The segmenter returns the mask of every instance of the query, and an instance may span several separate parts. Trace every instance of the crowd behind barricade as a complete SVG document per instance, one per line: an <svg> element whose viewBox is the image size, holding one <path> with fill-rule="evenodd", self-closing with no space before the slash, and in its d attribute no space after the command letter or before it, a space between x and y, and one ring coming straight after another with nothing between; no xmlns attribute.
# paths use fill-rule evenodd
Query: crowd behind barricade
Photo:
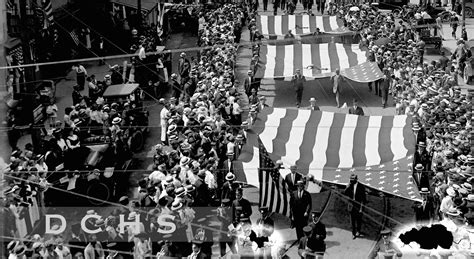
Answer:
<svg viewBox="0 0 474 259"><path fill-rule="evenodd" d="M147 258L151 256L189 256L193 258L210 258L214 234L220 235L220 255L226 254L227 246L234 254L244 246L251 246L249 240L251 207L249 201L242 197L242 185L235 181L235 162L246 140L247 131L251 126L258 110L265 107L265 100L256 98L253 90L249 99L254 98L248 118L242 117L246 97L234 75L234 67L241 28L246 22L247 13L244 6L227 4L200 14L199 46L205 46L196 58L188 59L185 53L181 53L177 73L171 74L172 96L169 100L161 99L161 144L156 145L152 173L140 181L137 197L122 196L112 213L101 215L100 219L86 221L90 228L101 228L100 233L86 235L78 224L72 225L72 236L52 235L25 237L28 241L14 240L9 243L7 248L11 258L23 258L27 254L34 258L60 255L64 258L101 258ZM48 139L44 154L35 155L30 144L24 153L17 148L13 153L7 179L7 204L2 207L10 220L20 219L21 206L32 203L29 198L35 192L46 195L56 183L66 181L63 177L52 183L52 171L59 171L61 166L68 170L65 175L67 179L82 177L82 165L77 162L86 139L96 130L98 136L107 138L107 143L113 147L111 152L116 161L124 161L130 157L131 153L123 136L138 115L134 114L141 98L135 94L111 104L106 103L101 94L108 85L124 83L118 67L114 65L112 74L99 84L92 76L88 78L88 84L105 85L100 91L92 91L89 97L80 96L80 85L76 86L73 95L74 106L66 109L63 123L55 124ZM166 235L156 232L160 226L155 220L161 215L174 215L177 229L171 234ZM124 214L127 221L140 217L140 228L128 228L122 235L117 229L120 214ZM222 223L214 229L195 228L190 223L199 219L199 225L208 226L208 222L201 219L211 217ZM98 169L86 175L86 180L102 174ZM7 236L19 237L18 233L13 224ZM87 76L87 72L78 67L80 77ZM146 39L141 41L140 48L147 46ZM95 211L89 210L86 215L96 215ZM268 215L262 210L263 218Z"/></svg>
<svg viewBox="0 0 474 259"><path fill-rule="evenodd" d="M472 155L472 92L463 93L457 83L458 75L458 65L471 56L470 50L462 39L458 40L457 47L450 58L443 56L439 61L424 62L425 43L418 37L417 32L402 22L397 23L393 16L379 13L367 6L360 6L362 12L345 16L346 22L352 28L361 28L362 39L361 44L369 48L368 61L377 62L386 77L369 85L369 91L375 90L375 95L382 95L382 106L386 106L389 93L395 98L397 115L410 115L413 119L413 130L416 140L417 150L414 156L413 167L413 177L424 200L414 205L417 221L440 220L449 217L461 222L473 223L474 196L472 190L474 179L472 169L474 159ZM388 39L386 43L377 45L377 40L383 38Z"/></svg>

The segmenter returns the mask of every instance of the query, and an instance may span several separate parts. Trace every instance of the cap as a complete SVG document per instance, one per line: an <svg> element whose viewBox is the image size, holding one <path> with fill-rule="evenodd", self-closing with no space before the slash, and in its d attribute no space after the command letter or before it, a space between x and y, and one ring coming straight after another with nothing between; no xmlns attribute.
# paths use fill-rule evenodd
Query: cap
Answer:
<svg viewBox="0 0 474 259"><path fill-rule="evenodd" d="M312 230L313 229L309 226L305 226L303 229L304 233L310 233Z"/></svg>

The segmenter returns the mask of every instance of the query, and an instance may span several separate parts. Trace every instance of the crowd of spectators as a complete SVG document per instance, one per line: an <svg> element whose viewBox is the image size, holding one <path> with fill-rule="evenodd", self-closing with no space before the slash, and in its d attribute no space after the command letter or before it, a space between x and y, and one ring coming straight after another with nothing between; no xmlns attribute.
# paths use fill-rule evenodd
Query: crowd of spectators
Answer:
<svg viewBox="0 0 474 259"><path fill-rule="evenodd" d="M472 148L472 92L462 92L457 82L459 71L458 64L463 63L471 54L463 39L458 40L457 47L451 57L442 57L439 61L424 62L425 43L419 39L417 29L411 29L409 25L399 22L390 14L383 14L368 6L359 6L362 11L344 15L347 25L360 31L362 38L361 44L369 48L368 61L377 62L386 77L369 85L369 91L375 85L375 94L388 95L382 91L387 91L394 97L397 115L405 114L412 117L417 150L414 156L413 167L413 177L423 197L423 201L414 205L417 220L440 220L448 217L471 223L474 215L469 209L474 198L471 187L474 182ZM388 40L378 47L377 41L383 38ZM388 83L388 88L382 85Z"/></svg>
<svg viewBox="0 0 474 259"><path fill-rule="evenodd" d="M172 96L169 100L159 99L163 107L161 113L162 143L155 146L153 172L139 181L138 197L121 196L112 213L101 215L100 219L86 221L90 228L100 228L101 232L87 236L77 224L71 228L72 236L54 235L27 237L27 241L14 240L9 243L7 248L11 256L31 255L37 257L58 254L66 258L91 258L105 256L109 258L146 258L150 256L192 256L189 258L210 258L214 234L220 236L221 255L227 254L227 246L235 254L238 246L248 242L248 238L242 238L243 233L250 233L248 228L252 212L249 201L242 197L241 185L235 181L235 161L246 139L246 135L259 108L265 105L258 98L254 100L247 120L243 115L247 97L233 73L238 43L242 26L247 22L245 8L231 4L226 4L200 15L199 45L203 47L198 56L189 60L185 53L181 54L177 72L171 75ZM97 135L107 137L115 161L122 161L131 155L123 138L124 133L137 116L134 112L138 107L139 97L133 95L111 105L104 103L98 90L88 97L78 96L74 106L66 108L64 120L53 129L44 154L34 155L32 149L24 154L18 149L12 155L12 164L9 169L10 175L18 177L18 181L9 181L10 187L7 192L10 198L5 211L20 213L22 204L33 206L29 198L32 192L37 191L46 194L56 182L51 182L49 171L58 171L58 166L64 167L70 172L81 168L77 158L92 130L100 131ZM156 232L160 227L155 220L161 215L175 215L177 229L173 234L165 235ZM118 233L117 228L120 213L130 221L140 216L140 228L129 228L123 233ZM191 223L199 219L199 224L210 225L200 220L210 217L221 223L215 230L191 227ZM102 171L94 170L84 175L81 171L65 174L68 179L103 177ZM112 76L106 76L103 89L112 83ZM11 236L18 236L18 231L11 228ZM145 47L146 40L142 39L138 46ZM95 211L89 210L86 215L98 215ZM230 223L236 228L228 233ZM9 219L22 218L15 214ZM119 73L118 67L113 67L114 72ZM97 83L93 77L88 82Z"/></svg>

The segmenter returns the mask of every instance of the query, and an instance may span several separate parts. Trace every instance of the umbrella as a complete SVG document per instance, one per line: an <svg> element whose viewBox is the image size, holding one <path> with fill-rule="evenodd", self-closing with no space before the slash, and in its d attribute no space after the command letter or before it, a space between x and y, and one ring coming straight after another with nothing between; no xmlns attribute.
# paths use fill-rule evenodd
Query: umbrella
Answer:
<svg viewBox="0 0 474 259"><path fill-rule="evenodd" d="M352 7L348 10L351 11L355 11L353 12L360 11L359 7L355 6Z"/></svg>

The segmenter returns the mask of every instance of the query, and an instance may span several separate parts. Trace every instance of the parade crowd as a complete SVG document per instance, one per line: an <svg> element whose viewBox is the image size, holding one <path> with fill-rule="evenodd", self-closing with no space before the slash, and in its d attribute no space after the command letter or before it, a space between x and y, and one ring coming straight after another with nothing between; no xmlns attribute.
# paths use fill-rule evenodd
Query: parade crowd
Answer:
<svg viewBox="0 0 474 259"><path fill-rule="evenodd" d="M138 81L143 89L153 89L150 94L156 97L165 96L165 85L171 89L171 99L158 99L163 108L160 115L161 143L155 146L152 173L140 180L137 197L121 195L111 212L86 211L86 215L96 215L85 223L91 229L101 229L97 234L86 234L78 223L71 226L70 235L37 235L8 239L7 250L10 258L132 258L169 257L210 258L217 243L220 256L256 251L255 246L264 254L279 252L274 249L267 250L274 225L267 207L260 208L261 218L256 222L257 228L252 228L250 202L244 197L241 183L236 182L236 161L258 112L266 107L265 98L258 95L259 82L253 77L259 45L253 45L253 63L243 83L235 79L234 69L242 27L247 23L256 42L261 38L256 30L254 14L249 14L246 5L226 4L199 14L199 46L203 47L198 56L190 58L181 52L177 71L168 78L162 54L147 57L144 53L157 49L151 36L139 36L137 31L133 32L132 52L138 52L137 60L131 60L131 69L140 62L148 64L155 59L157 73L149 73L145 67L124 78L118 66L111 66L111 73L100 83L79 64L75 66L79 81L72 96L74 106L66 108L64 120L57 122L57 108L52 103L47 109L51 123L42 152L37 153L30 143L22 150L15 148L5 177L8 186L1 204L6 236L16 237L26 232L18 221L39 217L29 208L38 207L38 201L48 201L48 193L56 184L83 178L82 185L87 185L89 180L103 177L103 171L82 166L79 157L88 157L85 143L99 139L109 145L114 166L121 165L133 155L126 137L143 115L139 93L112 104L105 103L102 94L109 85ZM377 62L386 77L369 84L369 90L382 97L382 105L386 108L389 94L395 98L397 114L411 115L417 147L413 163L413 177L423 198L413 206L417 222L448 219L474 225L474 174L471 170L474 160L471 155L472 95L463 93L457 85L456 65L471 55L461 39L452 57L429 63L422 61L426 46L417 36L417 32L388 14L383 14L366 5L358 5L360 12L342 13L346 26L359 30L362 45L369 49L368 61ZM319 219L321 212L311 210L311 198L304 188L304 180L294 167L286 180L292 192L292 217L299 241L298 250L302 258L308 254L324 254L326 229ZM365 191L353 175L345 194L355 201L351 208L354 238L360 236L361 206L365 201ZM171 234L162 234L157 219L163 215L175 215L176 230ZM129 227L122 233L118 231L120 215L132 222L139 217L140 227ZM244 101L249 98L249 116L244 117ZM80 89L89 86L89 96L81 96ZM389 43L378 46L377 40L388 37ZM8 121L14 125L15 119L13 113ZM211 221L219 223L207 229ZM330 3L331 13L337 9Z"/></svg>

